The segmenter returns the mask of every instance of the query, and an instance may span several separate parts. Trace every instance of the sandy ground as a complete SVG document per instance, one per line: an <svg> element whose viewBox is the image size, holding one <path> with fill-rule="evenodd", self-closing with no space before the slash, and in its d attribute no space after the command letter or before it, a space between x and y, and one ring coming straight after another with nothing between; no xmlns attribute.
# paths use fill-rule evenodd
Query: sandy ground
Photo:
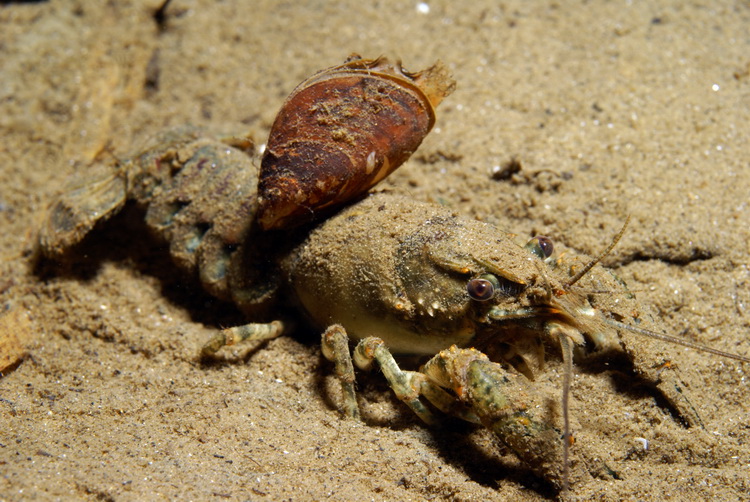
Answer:
<svg viewBox="0 0 750 502"><path fill-rule="evenodd" d="M451 67L459 87L440 108L437 126L415 156L385 184L416 199L439 202L527 237L542 232L572 251L594 254L606 247L629 213L631 228L606 261L638 294L639 302L658 313L665 332L727 351L749 355L750 141L750 6L745 2L425 2L259 2L174 0L160 25L152 16L159 1L11 3L0 6L0 166L1 276L0 361L5 367L0 383L0 499L185 500L539 500L556 494L482 429L451 422L443 429L426 428L395 400L377 374L359 376L364 423L341 420L331 365L321 358L316 334L303 330L265 344L235 348L210 365L197 361L198 348L218 327L240 323L240 315L179 276L163 250L124 214L89 241L71 266L35 272L30 263L42 211L75 173L85 173L97 155L125 156L143 139L168 126L191 123L228 131L249 131L262 142L283 99L308 74L340 62L350 53L399 56L410 70L422 68L439 58ZM750 439L748 366L674 346L672 361L687 375L705 428L685 428L622 360L581 363L575 368L572 411L582 428L575 437L610 461L622 478L577 485L570 498L605 500L750 500ZM513 180L493 179L493 171L517 158L523 170ZM547 379L559 382L559 355L551 353Z"/></svg>

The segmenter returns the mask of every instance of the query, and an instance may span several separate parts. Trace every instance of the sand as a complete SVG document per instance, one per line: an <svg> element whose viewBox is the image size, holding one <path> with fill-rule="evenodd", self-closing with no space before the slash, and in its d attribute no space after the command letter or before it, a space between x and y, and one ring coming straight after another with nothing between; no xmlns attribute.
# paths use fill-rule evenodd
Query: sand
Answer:
<svg viewBox="0 0 750 502"><path fill-rule="evenodd" d="M198 350L217 328L242 322L237 310L210 298L172 266L165 249L124 213L87 241L71 265L32 267L36 233L46 208L72 177L84 175L96 158L123 158L162 128L190 123L224 131L249 132L262 144L283 98L308 74L343 61L350 53L397 56L413 71L441 59L451 68L459 87L439 108L437 126L412 159L384 183L385 188L421 200L440 203L518 234L520 241L545 233L571 252L595 254L604 249L630 214L630 229L605 261L658 316L664 332L730 352L749 355L750 139L750 8L742 2L424 2L225 2L174 0L161 19L153 17L160 1L4 3L0 8L0 229L0 296L3 314L0 318L0 500L112 500L544 500L557 494L481 428L448 420L444 428L427 428L394 398L378 374L357 374L364 421L343 420L336 408L340 395L329 364L321 357L317 334L303 328L270 342L229 349L212 364L198 361ZM582 426L575 438L610 461L621 478L580 484L568 497L590 500L749 500L750 448L748 365L674 346L671 360L686 376L704 427L685 427L624 359L580 361L574 370L571 411ZM559 353L550 353L546 381L560 381ZM522 171L508 180L496 174L515 159Z"/></svg>

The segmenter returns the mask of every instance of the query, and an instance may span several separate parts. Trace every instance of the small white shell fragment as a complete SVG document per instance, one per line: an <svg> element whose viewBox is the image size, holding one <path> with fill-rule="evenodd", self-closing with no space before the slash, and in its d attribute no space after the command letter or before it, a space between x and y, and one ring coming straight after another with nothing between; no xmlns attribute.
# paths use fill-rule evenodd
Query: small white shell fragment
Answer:
<svg viewBox="0 0 750 502"><path fill-rule="evenodd" d="M642 446L644 451L648 451L649 446L649 442L647 439L639 437L634 437L635 441L640 443Z"/></svg>

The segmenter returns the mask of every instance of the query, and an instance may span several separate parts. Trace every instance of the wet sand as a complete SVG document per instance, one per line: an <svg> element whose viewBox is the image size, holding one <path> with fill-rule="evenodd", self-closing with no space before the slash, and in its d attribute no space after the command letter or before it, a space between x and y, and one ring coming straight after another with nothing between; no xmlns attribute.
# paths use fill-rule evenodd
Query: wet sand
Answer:
<svg viewBox="0 0 750 502"><path fill-rule="evenodd" d="M397 56L413 71L440 59L451 68L459 87L439 108L437 126L411 160L382 185L392 191L445 206L513 231L521 241L545 233L570 252L594 255L605 248L630 214L629 231L605 261L658 317L664 332L727 351L749 355L750 139L750 7L728 1L686 5L681 2L548 4L519 2L426 2L428 13L415 2L287 4L174 0L159 23L153 15L160 2L4 4L0 9L0 219L4 237L0 245L0 363L7 365L0 380L0 500L40 499L447 500L542 500L556 495L483 429L448 420L444 429L427 428L394 398L378 374L357 373L364 422L344 421L336 409L340 394L330 366L320 355L317 333L303 329L269 342L228 349L213 365L198 361L198 350L217 328L242 322L240 314L181 277L164 250L127 211L86 242L70 265L31 267L36 232L48 204L72 177L86 173L96 158L126 157L136 146L166 127L189 123L229 132L249 132L262 144L283 98L308 74L343 61L350 53ZM571 411L580 425L575 440L605 458L620 478L577 485L569 497L590 500L741 500L750 492L750 440L748 366L674 346L670 362L681 369L704 427L685 427L624 359L579 361L574 373ZM559 353L552 351L540 386L561 382ZM508 179L495 174L514 159L522 170Z"/></svg>

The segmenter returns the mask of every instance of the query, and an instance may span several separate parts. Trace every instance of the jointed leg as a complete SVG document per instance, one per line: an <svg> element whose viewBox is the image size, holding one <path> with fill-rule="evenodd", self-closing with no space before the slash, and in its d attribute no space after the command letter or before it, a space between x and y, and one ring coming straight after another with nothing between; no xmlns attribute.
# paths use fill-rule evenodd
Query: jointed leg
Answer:
<svg viewBox="0 0 750 502"><path fill-rule="evenodd" d="M436 422L434 416L420 399L422 395L440 410L460 417L466 420L478 423L479 419L471 412L457 402L456 397L447 392L420 372L401 370L382 340L376 337L369 337L360 341L354 350L354 364L361 369L368 370L372 368L374 361L379 366L389 385L399 399L406 403L425 423L432 424ZM331 325L322 336L322 350L325 357L335 363L336 373L341 382L344 395L343 413L348 417L359 418L359 411L356 400L353 366L346 331L341 325Z"/></svg>
<svg viewBox="0 0 750 502"><path fill-rule="evenodd" d="M322 352L327 359L335 363L335 369L336 375L341 382L343 393L343 412L347 417L352 418L359 419L360 415L356 399L355 388L355 380L351 356L348 343L348 337L342 325L335 324L329 327L322 335Z"/></svg>
<svg viewBox="0 0 750 502"><path fill-rule="evenodd" d="M278 320L268 323L255 323L223 329L208 341L203 347L201 351L201 356L204 357L212 355L225 346L233 345L241 341L250 340L258 341L263 340L269 340L277 337L283 333L285 327L283 322Z"/></svg>
<svg viewBox="0 0 750 502"><path fill-rule="evenodd" d="M425 423L432 424L436 422L434 416L419 399L424 385L427 381L426 376L418 372L401 370L382 340L376 337L368 337L359 342L354 352L354 362L359 368L367 370L372 366L373 360L377 362L388 383L398 398L408 405Z"/></svg>

